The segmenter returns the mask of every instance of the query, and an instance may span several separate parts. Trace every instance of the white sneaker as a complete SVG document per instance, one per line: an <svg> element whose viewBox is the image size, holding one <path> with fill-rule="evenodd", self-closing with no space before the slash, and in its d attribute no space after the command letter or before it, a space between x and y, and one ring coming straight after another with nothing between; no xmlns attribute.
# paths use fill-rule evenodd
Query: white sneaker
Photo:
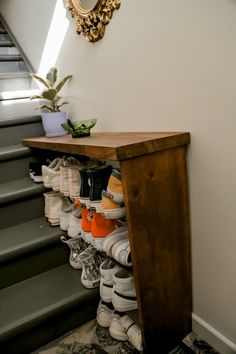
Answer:
<svg viewBox="0 0 236 354"><path fill-rule="evenodd" d="M112 248L116 242L120 241L121 240L127 240L128 238L128 230L126 226L121 226L123 227L119 227L112 232L106 236L103 244L103 248L107 255L111 257L112 257Z"/></svg>
<svg viewBox="0 0 236 354"><path fill-rule="evenodd" d="M122 268L115 263L112 259L108 258L104 260L100 266L101 281L100 282L100 296L103 301L108 303L112 302L113 282L113 276L117 271L121 269Z"/></svg>
<svg viewBox="0 0 236 354"><path fill-rule="evenodd" d="M43 183L45 187L49 188L53 188L54 191L59 191L60 189L59 181L60 179L60 166L65 163L65 159L64 157L62 158L57 158L52 161L49 166L45 165L42 165L42 171Z"/></svg>
<svg viewBox="0 0 236 354"><path fill-rule="evenodd" d="M81 225L82 221L81 216L81 207L76 207L74 211L73 212L69 214L69 221L68 232L68 236L74 238L81 237Z"/></svg>
<svg viewBox="0 0 236 354"><path fill-rule="evenodd" d="M111 249L112 256L116 261L125 266L132 266L130 244L128 239L124 239L115 243Z"/></svg>
<svg viewBox="0 0 236 354"><path fill-rule="evenodd" d="M62 236L61 239L62 242L66 244L67 244L71 251L70 253L69 262L71 266L75 269L82 269L82 263L81 263L79 258L79 254L84 251L87 247L86 243L80 238L81 239L69 239L67 240L65 236Z"/></svg>
<svg viewBox="0 0 236 354"><path fill-rule="evenodd" d="M143 350L142 341L142 335L140 327L127 315L125 315L120 318L120 322L122 326L123 330L127 336L129 341L131 345L139 351L141 351Z"/></svg>
<svg viewBox="0 0 236 354"><path fill-rule="evenodd" d="M114 310L110 309L103 301L100 301L98 306L97 311L96 319L97 321L100 326L105 328L109 327L111 323L112 317Z"/></svg>
<svg viewBox="0 0 236 354"><path fill-rule="evenodd" d="M48 220L51 224L53 226L59 226L60 224L60 210L62 207L63 203L63 199L60 194L59 192L53 192L48 194L46 198L47 200L47 210Z"/></svg>
<svg viewBox="0 0 236 354"><path fill-rule="evenodd" d="M79 166L80 164L80 162L76 159L73 157L68 157L65 162L65 164L60 166L60 192L65 196L69 197L70 195L69 185L70 185L69 173L70 169L74 167L75 166Z"/></svg>
<svg viewBox="0 0 236 354"><path fill-rule="evenodd" d="M112 315L111 323L109 328L109 332L112 338L113 338L119 341L127 341L128 339L127 335L126 334L123 330L123 328L120 321L121 318L119 314L115 311Z"/></svg>
<svg viewBox="0 0 236 354"><path fill-rule="evenodd" d="M53 195L58 195L58 192L50 191L51 192L47 192L43 194L44 196L44 209L45 217L48 218L49 204L49 197Z"/></svg>
<svg viewBox="0 0 236 354"><path fill-rule="evenodd" d="M137 301L134 280L132 274L124 269L117 271L113 276L113 286L112 299L112 303L115 309L120 312L125 312L137 309Z"/></svg>
<svg viewBox="0 0 236 354"><path fill-rule="evenodd" d="M60 223L60 227L63 231L67 231L69 226L69 216L74 212L76 207L75 206L68 198L64 197L63 200L63 204L60 210L59 209Z"/></svg>

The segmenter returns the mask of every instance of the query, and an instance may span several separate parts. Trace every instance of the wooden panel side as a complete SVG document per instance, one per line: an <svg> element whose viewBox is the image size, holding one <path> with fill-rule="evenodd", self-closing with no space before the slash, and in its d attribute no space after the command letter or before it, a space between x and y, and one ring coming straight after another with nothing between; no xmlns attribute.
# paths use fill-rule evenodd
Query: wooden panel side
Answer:
<svg viewBox="0 0 236 354"><path fill-rule="evenodd" d="M132 258L139 307L139 311L146 353L167 353L177 345L191 330L191 312L192 308L191 285L190 238L190 231L186 163L186 147L179 147L124 161L120 163L123 180Z"/></svg>

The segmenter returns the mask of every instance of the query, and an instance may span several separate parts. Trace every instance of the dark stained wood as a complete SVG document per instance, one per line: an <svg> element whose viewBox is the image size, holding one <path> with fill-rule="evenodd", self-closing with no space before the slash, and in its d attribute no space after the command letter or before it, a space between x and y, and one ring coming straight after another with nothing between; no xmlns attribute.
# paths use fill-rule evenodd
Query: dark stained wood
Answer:
<svg viewBox="0 0 236 354"><path fill-rule="evenodd" d="M120 164L125 194L130 242L138 302L139 313L145 346L145 353L167 353L177 345L191 330L191 312L192 308L191 285L190 238L188 198L185 147L178 147L123 161Z"/></svg>
<svg viewBox="0 0 236 354"><path fill-rule="evenodd" d="M118 133L95 133L88 137L78 138L73 138L69 135L48 138L44 136L26 139L23 139L23 144L29 147L46 149L56 151L72 154L84 155L95 158L100 159L116 160L120 161L138 156L147 154L165 149L188 144L190 138L188 133L184 133L172 132L168 133L150 132L122 132Z"/></svg>
<svg viewBox="0 0 236 354"><path fill-rule="evenodd" d="M135 132L121 133L94 133L90 137L73 139L70 135L53 138L40 137L24 139L23 144L30 147L88 156L93 158L119 161L123 180L124 190L134 274L137 294L139 318L145 347L145 353L151 354L155 353L166 354L178 344L191 330L192 295L191 276L190 229L188 195L188 185L186 165L186 152L190 137L189 133Z"/></svg>

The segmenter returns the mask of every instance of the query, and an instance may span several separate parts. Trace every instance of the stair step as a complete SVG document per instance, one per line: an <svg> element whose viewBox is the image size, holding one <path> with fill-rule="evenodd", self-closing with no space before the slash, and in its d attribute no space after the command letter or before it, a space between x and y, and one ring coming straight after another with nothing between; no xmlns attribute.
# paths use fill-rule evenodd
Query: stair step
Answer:
<svg viewBox="0 0 236 354"><path fill-rule="evenodd" d="M43 324L45 336L47 332L46 327L47 320L53 319L57 315L61 314L60 319L62 323L61 333L65 333L66 331L63 313L73 308L80 306L80 311L76 310L77 323L86 322L88 315L85 303L98 298L98 289L87 289L83 287L80 280L81 272L73 269L67 264L55 268L36 276L11 286L0 291L0 342L8 341L10 342L18 336L24 332L37 326ZM24 352L21 347L16 347L19 354ZM8 353L3 344L4 354ZM54 327L57 321L54 320ZM30 342L30 337L27 338Z"/></svg>
<svg viewBox="0 0 236 354"><path fill-rule="evenodd" d="M26 115L22 116L11 116L4 118L0 119L0 136L1 146L9 146L19 144L24 137L30 137L37 136L45 134L43 129L41 120L41 116L37 115Z"/></svg>
<svg viewBox="0 0 236 354"><path fill-rule="evenodd" d="M0 28L0 34L7 34L7 32L4 28Z"/></svg>
<svg viewBox="0 0 236 354"><path fill-rule="evenodd" d="M15 226L3 229L0 232L0 280L1 278L0 289L4 288L24 280L58 266L62 264L68 263L69 255L69 249L61 242L60 237L65 234L59 227L51 227L44 216Z"/></svg>
<svg viewBox="0 0 236 354"><path fill-rule="evenodd" d="M15 226L0 230L0 263L15 257L28 253L37 249L53 243L59 240L61 235L66 234L58 227L51 227L44 216ZM64 246L61 242L62 247Z"/></svg>
<svg viewBox="0 0 236 354"><path fill-rule="evenodd" d="M8 117L17 116L15 115L23 116L23 115L27 116L34 115L38 114L38 110L36 110L37 105L38 107L38 103L36 100L32 101L28 98L26 99L16 99L12 100L0 101L0 120L1 122L1 117L7 118ZM14 142L18 144L19 141Z"/></svg>
<svg viewBox="0 0 236 354"><path fill-rule="evenodd" d="M32 153L30 149L26 147L22 146L22 144L17 144L15 145L0 147L0 161L8 161L13 159L20 158L27 156L30 156Z"/></svg>
<svg viewBox="0 0 236 354"><path fill-rule="evenodd" d="M26 71L24 72L10 72L0 73L0 80L7 79L9 80L18 78L30 78L30 74Z"/></svg>
<svg viewBox="0 0 236 354"><path fill-rule="evenodd" d="M13 42L9 40L0 40L0 47L15 47L15 46ZM0 29L0 34L3 34L1 31Z"/></svg>
<svg viewBox="0 0 236 354"><path fill-rule="evenodd" d="M0 95L0 101L18 99L23 99L31 97L31 96L39 94L39 90L37 89L34 90L30 89L23 90L18 88L17 90L11 91L1 92ZM21 86L19 81L18 87L20 85L22 88L24 83L23 82ZM28 81L27 81L29 86L30 82ZM30 78L26 79L29 80L29 79Z"/></svg>
<svg viewBox="0 0 236 354"><path fill-rule="evenodd" d="M0 71L1 73L10 72L16 72L27 71L27 68L24 62L19 60L20 61L15 61L13 60L9 61L4 60L0 60Z"/></svg>
<svg viewBox="0 0 236 354"><path fill-rule="evenodd" d="M23 61L23 59L21 55L19 54L16 54L12 55L0 55L0 62L14 62Z"/></svg>
<svg viewBox="0 0 236 354"><path fill-rule="evenodd" d="M33 219L41 217L44 215L44 196L41 194L35 194L24 199L20 199L4 204L0 205L0 229L7 228L11 226L17 225L17 224L26 222Z"/></svg>
<svg viewBox="0 0 236 354"><path fill-rule="evenodd" d="M46 190L42 183L35 183L29 178L24 178L19 180L11 181L7 183L0 184L0 205L7 203L12 202L19 199L30 197L30 196L42 193Z"/></svg>

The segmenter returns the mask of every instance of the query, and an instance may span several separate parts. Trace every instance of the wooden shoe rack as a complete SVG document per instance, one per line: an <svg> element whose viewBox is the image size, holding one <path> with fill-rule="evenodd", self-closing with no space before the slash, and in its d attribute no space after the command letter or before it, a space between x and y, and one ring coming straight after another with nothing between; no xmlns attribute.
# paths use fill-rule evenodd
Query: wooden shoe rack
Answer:
<svg viewBox="0 0 236 354"><path fill-rule="evenodd" d="M32 148L37 148L85 156L95 159L118 161L121 169L128 223L128 228L138 304L138 312L143 338L145 353L155 353L165 354L175 347L191 330L192 295L191 278L190 233L188 187L186 160L187 147L190 141L190 134L185 132L173 132L169 133L155 132L150 132L135 133L95 133L88 137L80 138L73 138L69 135L54 138L38 137L23 140L23 144Z"/></svg>

